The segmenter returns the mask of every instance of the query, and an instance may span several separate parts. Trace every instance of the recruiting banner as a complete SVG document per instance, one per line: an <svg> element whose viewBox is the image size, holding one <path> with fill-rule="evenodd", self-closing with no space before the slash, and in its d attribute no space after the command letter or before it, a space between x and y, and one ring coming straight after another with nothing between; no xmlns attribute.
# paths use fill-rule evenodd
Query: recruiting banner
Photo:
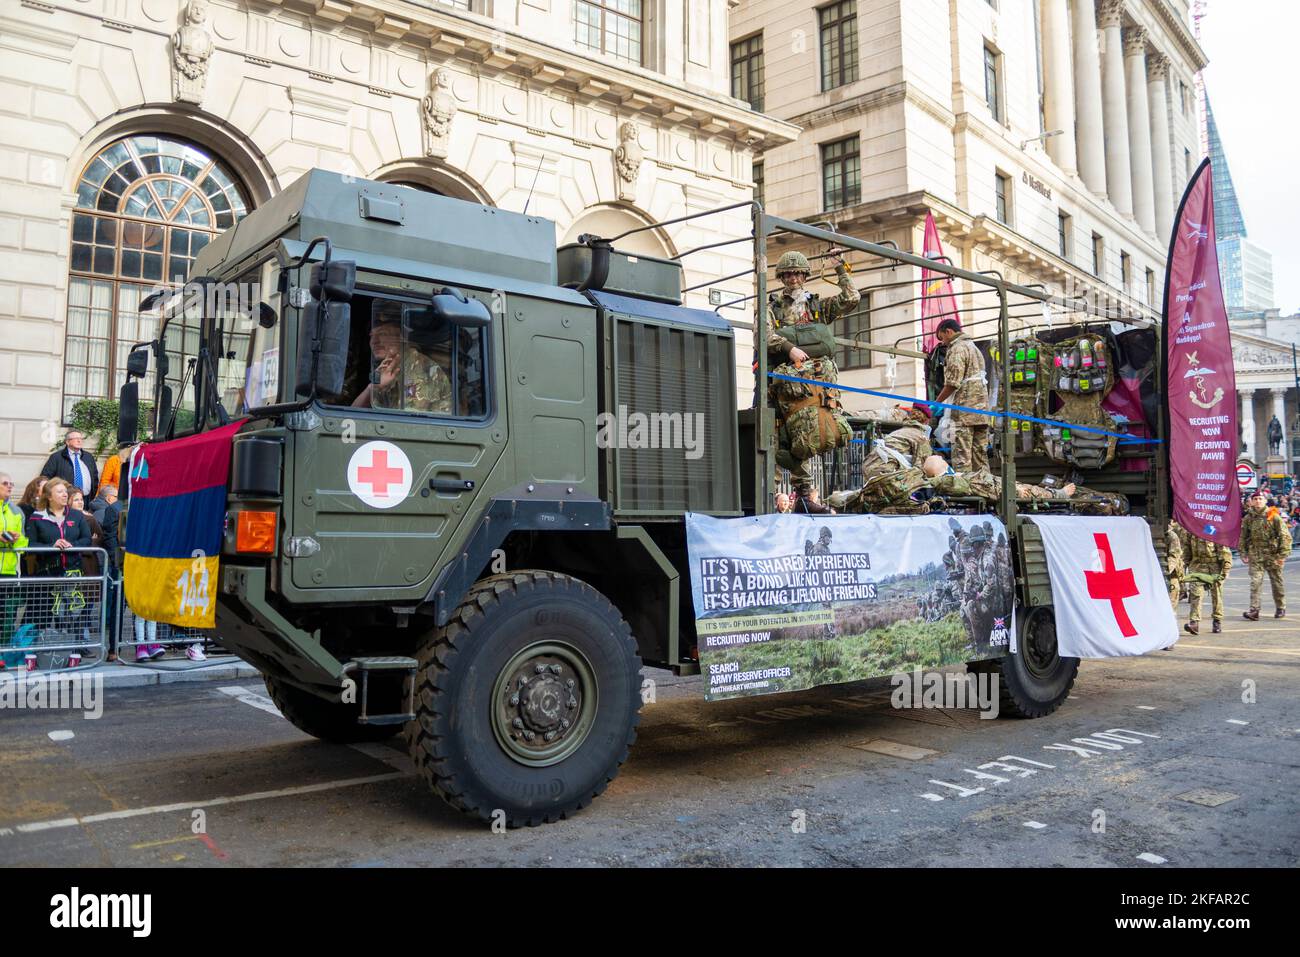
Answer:
<svg viewBox="0 0 1300 957"><path fill-rule="evenodd" d="M1003 656L1010 650L1014 634L1014 586L1010 549L1003 524L989 516L770 515L726 520L688 513L687 535L701 671L706 683L706 700L790 691Z"/></svg>
<svg viewBox="0 0 1300 957"><path fill-rule="evenodd" d="M1188 184L1175 223L1169 252L1163 318L1166 348L1166 378L1169 418L1168 455L1174 519L1195 536L1223 545L1236 546L1240 533L1241 507L1235 469L1238 445L1237 402L1231 340L1218 267L1214 221L1212 171L1206 158Z"/></svg>
<svg viewBox="0 0 1300 957"><path fill-rule="evenodd" d="M1173 645L1180 636L1162 570L1154 550L1148 524L1140 517L1033 516L1031 520L1041 531L1051 581L1058 652L1063 657L1092 658L1138 655Z"/></svg>

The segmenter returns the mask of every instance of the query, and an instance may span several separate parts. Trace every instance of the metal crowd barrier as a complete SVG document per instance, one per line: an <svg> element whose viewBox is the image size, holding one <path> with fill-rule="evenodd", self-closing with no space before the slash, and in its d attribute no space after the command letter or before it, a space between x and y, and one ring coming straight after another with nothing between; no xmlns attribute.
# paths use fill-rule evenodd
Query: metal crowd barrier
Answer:
<svg viewBox="0 0 1300 957"><path fill-rule="evenodd" d="M26 669L40 671L92 666L104 660L107 647L108 564L106 551L101 548L67 548L43 547L15 549L18 558L16 574L0 576L0 659L9 671ZM51 573L41 556L55 555L66 558L76 554L81 555L82 574ZM99 574L84 574L86 558L98 558Z"/></svg>
<svg viewBox="0 0 1300 957"><path fill-rule="evenodd" d="M116 648L120 659L129 663L134 662L139 646L159 646L164 648L185 647L197 643L203 643L205 654L209 652L215 640L215 632L211 630L188 629L166 623L149 621L136 615L126 602L121 580L117 580L113 612L116 617Z"/></svg>

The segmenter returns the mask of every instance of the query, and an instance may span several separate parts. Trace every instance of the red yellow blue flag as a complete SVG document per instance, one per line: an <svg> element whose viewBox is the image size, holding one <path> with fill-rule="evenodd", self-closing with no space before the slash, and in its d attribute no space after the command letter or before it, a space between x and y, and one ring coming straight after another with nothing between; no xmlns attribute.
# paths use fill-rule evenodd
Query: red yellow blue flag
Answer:
<svg viewBox="0 0 1300 957"><path fill-rule="evenodd" d="M128 466L130 486L124 568L124 590L128 605L139 618L190 628L214 628L215 600L233 436L242 425L241 421L202 434L161 443L147 443L136 452Z"/></svg>

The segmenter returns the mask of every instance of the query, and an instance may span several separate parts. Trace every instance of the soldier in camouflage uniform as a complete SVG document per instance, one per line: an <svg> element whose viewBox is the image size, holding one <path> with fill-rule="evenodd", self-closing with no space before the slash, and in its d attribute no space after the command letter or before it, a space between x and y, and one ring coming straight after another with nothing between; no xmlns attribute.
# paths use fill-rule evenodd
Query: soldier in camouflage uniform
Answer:
<svg viewBox="0 0 1300 957"><path fill-rule="evenodd" d="M1204 588L1209 584L1212 600L1213 633L1221 633L1224 614L1222 588L1232 564L1231 550L1226 546L1215 544L1188 533L1184 542L1183 559L1189 584L1189 594L1191 609L1189 620L1183 628L1192 635L1198 634Z"/></svg>
<svg viewBox="0 0 1300 957"><path fill-rule="evenodd" d="M814 543L811 539L805 539L805 556L811 556L830 555L830 543L832 539L832 533L829 527L823 526L819 532L818 541ZM834 606L832 602L825 605L832 611L832 621L823 625L823 639L829 640L836 638L836 630L833 618L834 612Z"/></svg>
<svg viewBox="0 0 1300 957"><path fill-rule="evenodd" d="M807 258L801 253L792 251L784 254L777 263L776 276L782 285L781 291L770 294L768 305L766 343L771 372L834 384L838 379L838 371L832 356L810 357L805 351L777 332L779 328L809 323L829 324L855 307L861 298L852 283L847 265L836 257L835 268L840 291L835 298L823 301L805 288L811 269ZM792 405L824 397L838 404L838 391L773 380L767 390L777 410L778 427L776 463L788 470L798 498L794 511L821 513L830 511L826 506L809 500L808 493L813 487L809 459L795 456L791 450L797 436L792 436L786 423Z"/></svg>
<svg viewBox="0 0 1300 957"><path fill-rule="evenodd" d="M1186 572L1183 558L1184 552L1184 544L1188 534L1177 522L1171 520L1167 528L1165 542L1165 572L1169 585L1169 593L1173 610L1177 613L1180 601L1182 585Z"/></svg>
<svg viewBox="0 0 1300 957"><path fill-rule="evenodd" d="M1026 483L1016 483L1016 498L1018 502L1039 501L1069 501L1074 507L1072 511L1106 515L1127 515L1129 508L1127 497L1119 494L1101 492L1071 483L1056 488ZM955 496L975 496L995 503L1001 496L1002 478L986 470L978 472L951 472L942 456L933 455L922 463L930 487L942 495Z"/></svg>
<svg viewBox="0 0 1300 957"><path fill-rule="evenodd" d="M1248 499L1249 506L1243 519L1239 548L1243 561L1247 563L1250 577L1250 609L1243 616L1248 620L1259 620L1260 600L1264 576L1269 578L1277 618L1285 617L1285 597L1282 575L1283 564L1293 548L1284 518L1278 510L1267 508L1267 499L1262 492L1256 492Z"/></svg>
<svg viewBox="0 0 1300 957"><path fill-rule="evenodd" d="M924 477L919 470L920 464L933 455L928 427L924 423L929 420L928 407L918 402L910 411L909 424L894 430L875 440L871 449L865 455L862 467L863 486L855 491L837 492L830 498L830 504L839 511L862 513L887 513L903 510L913 510L908 497L911 491L923 485Z"/></svg>
<svg viewBox="0 0 1300 957"><path fill-rule="evenodd" d="M975 342L963 333L960 323L953 317L939 323L935 336L947 347L944 370L944 385L938 397L939 402L948 402L970 408L985 409L989 407L985 361ZM951 458L954 469L958 471L989 471L988 451L989 417L971 412L953 412L954 427Z"/></svg>
<svg viewBox="0 0 1300 957"><path fill-rule="evenodd" d="M447 373L450 363L448 351L450 328L438 331L412 330L407 341L403 343L402 303L388 301L377 303L370 331L370 344L375 363L375 381L371 382L353 402L353 406L450 414L452 410L452 387Z"/></svg>

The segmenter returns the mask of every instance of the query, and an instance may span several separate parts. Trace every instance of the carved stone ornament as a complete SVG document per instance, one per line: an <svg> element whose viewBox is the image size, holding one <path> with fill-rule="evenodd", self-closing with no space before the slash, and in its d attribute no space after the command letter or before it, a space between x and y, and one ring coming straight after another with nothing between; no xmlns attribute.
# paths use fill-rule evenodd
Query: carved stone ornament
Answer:
<svg viewBox="0 0 1300 957"><path fill-rule="evenodd" d="M422 100L422 119L425 136L425 154L431 157L446 158L448 150L448 141L452 123L458 108L451 90L451 73L444 68L438 68L429 76L429 92Z"/></svg>
<svg viewBox="0 0 1300 957"><path fill-rule="evenodd" d="M191 0L184 8L181 26L172 37L174 97L177 101L198 104L202 102L209 65L214 46L212 37L205 25L208 13L206 0Z"/></svg>
<svg viewBox="0 0 1300 957"><path fill-rule="evenodd" d="M1283 353L1259 347L1244 345L1233 348L1233 356L1234 364L1238 366L1248 366L1271 367L1288 364L1290 357Z"/></svg>
<svg viewBox="0 0 1300 957"><path fill-rule="evenodd" d="M635 199L635 186L644 155L643 151L639 144L639 131L634 121L623 122L619 129L620 145L616 148L614 156L618 185L619 200L630 201Z"/></svg>

